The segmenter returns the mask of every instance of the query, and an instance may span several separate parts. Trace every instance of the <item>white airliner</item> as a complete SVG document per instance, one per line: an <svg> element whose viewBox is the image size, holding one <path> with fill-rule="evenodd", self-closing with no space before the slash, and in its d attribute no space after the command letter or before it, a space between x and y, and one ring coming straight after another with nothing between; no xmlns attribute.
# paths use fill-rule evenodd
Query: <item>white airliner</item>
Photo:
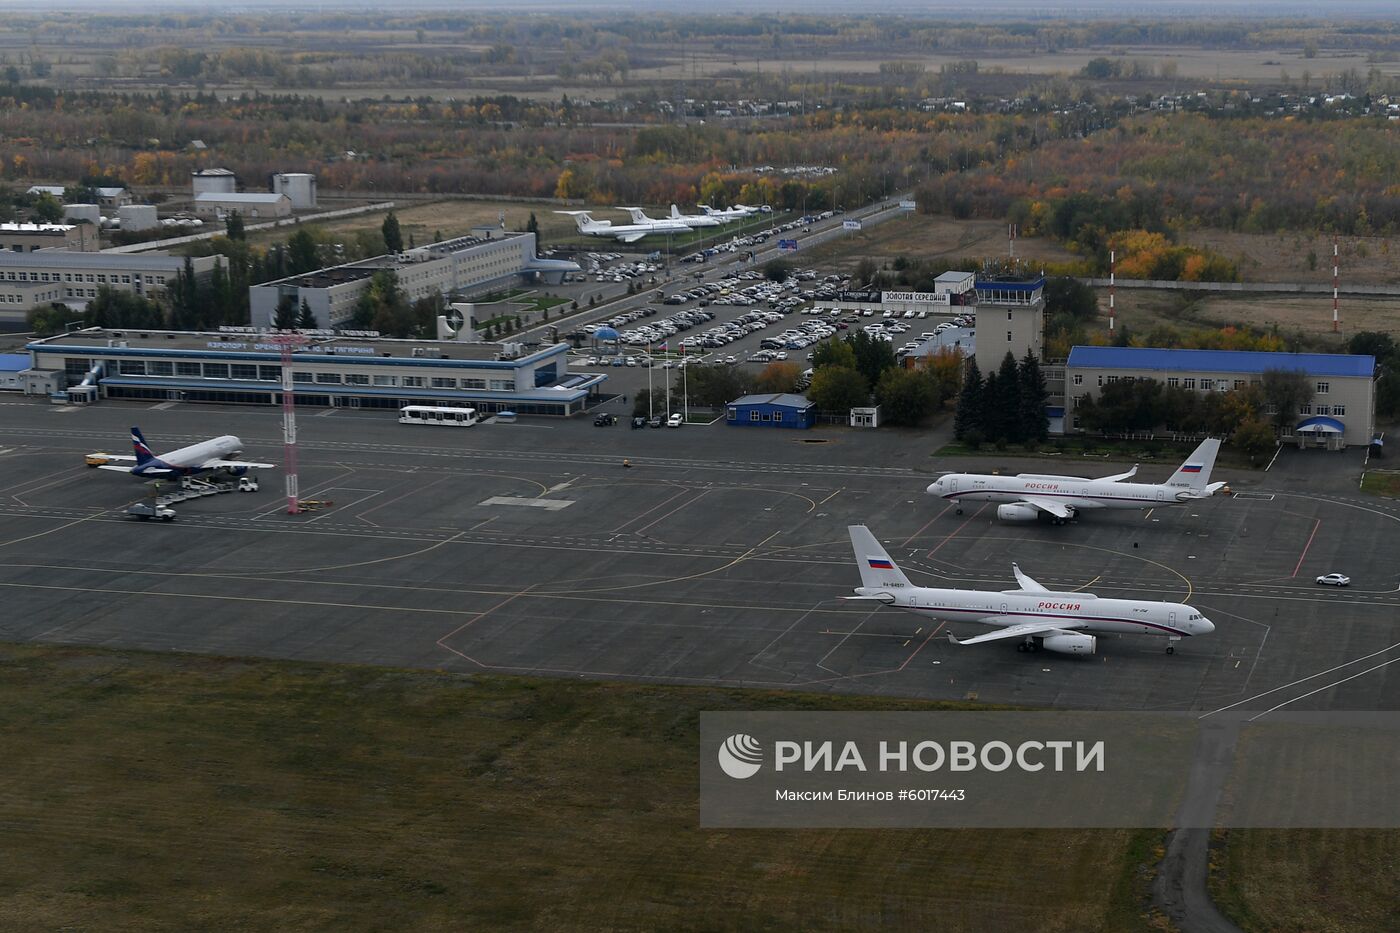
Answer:
<svg viewBox="0 0 1400 933"><path fill-rule="evenodd" d="M997 507L998 518L1009 521L1032 521L1042 513L1051 516L1057 525L1074 517L1081 510L1106 509L1150 509L1208 498L1228 484L1208 481L1221 443L1218 439L1207 438L1164 484L1124 483L1136 474L1137 466L1124 473L1100 478L1082 478L1056 475L1020 474L1010 476L979 474L947 474L928 486L928 493L957 504L960 515L962 503L970 500L1007 503Z"/></svg>
<svg viewBox="0 0 1400 933"><path fill-rule="evenodd" d="M683 223L667 220L648 221L642 224L613 224L609 221L599 221L592 219L590 211L555 211L555 213L573 216L575 220L578 231L584 235L613 238L625 243L635 242L650 234L683 233L689 232L689 228Z"/></svg>
<svg viewBox="0 0 1400 933"><path fill-rule="evenodd" d="M634 224L640 225L647 224L681 224L685 232L695 227L716 227L721 225L718 220L703 216L693 218L682 216L677 216L676 206L672 204L673 216L659 220L649 217L642 208L632 207L619 207L618 209L628 212ZM683 232L679 230L673 230L669 232Z"/></svg>
<svg viewBox="0 0 1400 933"><path fill-rule="evenodd" d="M1018 640L1018 651L1043 649L1066 654L1095 654L1097 640L1094 634L1140 634L1167 637L1169 655L1182 638L1212 633L1216 626L1195 608L1181 603L1105 598L1082 592L1057 592L1047 589L1012 565L1019 586L1018 590L986 591L916 587L906 578L865 525L847 526L863 583L848 600L871 600L935 619L973 622L997 628L992 632L959 641L949 633L951 643L968 645L1003 639Z"/></svg>
<svg viewBox="0 0 1400 933"><path fill-rule="evenodd" d="M700 205L701 210L708 216L726 222L743 219L759 213L760 208L737 204L733 207L726 209L717 209L707 205Z"/></svg>
<svg viewBox="0 0 1400 933"><path fill-rule="evenodd" d="M97 464L100 469L122 472L142 478L165 478L199 474L220 469L241 477L251 468L261 469L274 468L275 464L228 459L241 453L243 444L236 436L225 435L175 450L161 456L154 455L137 427L132 427L131 434L135 455L90 454L89 460L117 461L135 464L131 467L106 463Z"/></svg>
<svg viewBox="0 0 1400 933"><path fill-rule="evenodd" d="M723 225L726 221L708 214L682 214L677 205L671 204L670 220L681 222L692 228L702 228L717 227Z"/></svg>

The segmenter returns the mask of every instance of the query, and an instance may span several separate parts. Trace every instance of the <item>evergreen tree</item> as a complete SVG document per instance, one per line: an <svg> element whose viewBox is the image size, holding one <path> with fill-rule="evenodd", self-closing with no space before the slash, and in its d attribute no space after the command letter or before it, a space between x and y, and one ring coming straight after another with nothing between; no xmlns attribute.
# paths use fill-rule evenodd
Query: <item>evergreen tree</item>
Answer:
<svg viewBox="0 0 1400 933"><path fill-rule="evenodd" d="M1048 398L1048 393L1044 376L1034 355L1028 352L1019 365L1018 372L1020 388L1019 415L1021 439L1025 442L1044 442L1048 437L1048 418L1045 405Z"/></svg>
<svg viewBox="0 0 1400 933"><path fill-rule="evenodd" d="M1018 443L1024 440L1020 422L1020 387L1016 361L1008 350L995 376L989 377L984 395L984 419L988 436L991 440Z"/></svg>
<svg viewBox="0 0 1400 933"><path fill-rule="evenodd" d="M271 325L276 329L281 330L293 329L296 325L295 299L290 295L284 295L279 298Z"/></svg>
<svg viewBox="0 0 1400 933"><path fill-rule="evenodd" d="M312 329L316 328L317 324L315 317L309 306L307 299L303 298L301 302L298 316L296 322L296 327L306 329Z"/></svg>
<svg viewBox="0 0 1400 933"><path fill-rule="evenodd" d="M954 436L961 441L967 440L974 432L978 438L986 438L986 427L983 409L984 381L975 358L969 359L964 374L954 419Z"/></svg>
<svg viewBox="0 0 1400 933"><path fill-rule="evenodd" d="M526 227L526 231L535 235L537 250L541 244L538 220L533 210L530 214Z"/></svg>
<svg viewBox="0 0 1400 933"><path fill-rule="evenodd" d="M289 275L299 275L313 271L320 267L320 263L316 240L309 230L301 229L291 235L287 242L287 270Z"/></svg>
<svg viewBox="0 0 1400 933"><path fill-rule="evenodd" d="M210 277L210 299L199 315L201 329L216 327L226 322L226 315L230 296L229 285L223 262L217 259Z"/></svg>
<svg viewBox="0 0 1400 933"><path fill-rule="evenodd" d="M395 214L390 210L383 222L381 230L385 245L390 252L399 253L403 251L404 243L399 223Z"/></svg>
<svg viewBox="0 0 1400 933"><path fill-rule="evenodd" d="M234 211L227 216L226 223L226 237L231 240L244 241L246 237L244 222L240 212Z"/></svg>

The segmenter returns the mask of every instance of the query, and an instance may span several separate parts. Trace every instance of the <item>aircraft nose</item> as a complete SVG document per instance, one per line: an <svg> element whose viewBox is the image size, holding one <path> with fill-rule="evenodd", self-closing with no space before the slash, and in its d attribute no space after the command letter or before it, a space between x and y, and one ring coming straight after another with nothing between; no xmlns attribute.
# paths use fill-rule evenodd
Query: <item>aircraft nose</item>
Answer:
<svg viewBox="0 0 1400 933"><path fill-rule="evenodd" d="M926 493L935 494L939 492L939 483L942 481L936 481L930 484L926 489Z"/></svg>
<svg viewBox="0 0 1400 933"><path fill-rule="evenodd" d="M1215 625L1208 619L1204 617L1199 621L1200 630L1202 634L1208 634L1215 631Z"/></svg>

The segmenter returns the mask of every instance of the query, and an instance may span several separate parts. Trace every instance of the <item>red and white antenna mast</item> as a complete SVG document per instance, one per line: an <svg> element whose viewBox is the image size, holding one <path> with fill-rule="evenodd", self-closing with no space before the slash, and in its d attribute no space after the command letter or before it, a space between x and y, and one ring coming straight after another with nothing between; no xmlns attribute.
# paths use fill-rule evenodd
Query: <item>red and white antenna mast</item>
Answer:
<svg viewBox="0 0 1400 933"><path fill-rule="evenodd" d="M1110 301L1109 312L1109 330L1111 334L1114 331L1115 325L1115 287L1116 265L1116 251L1111 249L1110 256L1110 292L1109 297Z"/></svg>
<svg viewBox="0 0 1400 933"><path fill-rule="evenodd" d="M267 342L279 345L281 353L281 366L284 450L284 471L287 501L287 514L300 514L297 466L295 410L293 370L293 356L295 349L309 342L309 338L302 334L293 332L282 332L270 336Z"/></svg>
<svg viewBox="0 0 1400 933"><path fill-rule="evenodd" d="M1338 238L1334 234L1333 291L1333 332L1339 331L1339 257Z"/></svg>

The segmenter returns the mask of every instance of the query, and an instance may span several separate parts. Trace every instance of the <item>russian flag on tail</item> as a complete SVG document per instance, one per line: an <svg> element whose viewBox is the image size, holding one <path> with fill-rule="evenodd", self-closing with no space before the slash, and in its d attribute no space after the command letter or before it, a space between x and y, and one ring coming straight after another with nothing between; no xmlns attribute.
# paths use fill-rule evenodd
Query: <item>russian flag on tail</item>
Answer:
<svg viewBox="0 0 1400 933"><path fill-rule="evenodd" d="M874 569L894 569L892 562L888 558L871 557L867 558L870 567Z"/></svg>
<svg viewBox="0 0 1400 933"><path fill-rule="evenodd" d="M1188 464L1182 465L1181 472L1188 473L1199 473L1202 469L1203 464Z"/></svg>

